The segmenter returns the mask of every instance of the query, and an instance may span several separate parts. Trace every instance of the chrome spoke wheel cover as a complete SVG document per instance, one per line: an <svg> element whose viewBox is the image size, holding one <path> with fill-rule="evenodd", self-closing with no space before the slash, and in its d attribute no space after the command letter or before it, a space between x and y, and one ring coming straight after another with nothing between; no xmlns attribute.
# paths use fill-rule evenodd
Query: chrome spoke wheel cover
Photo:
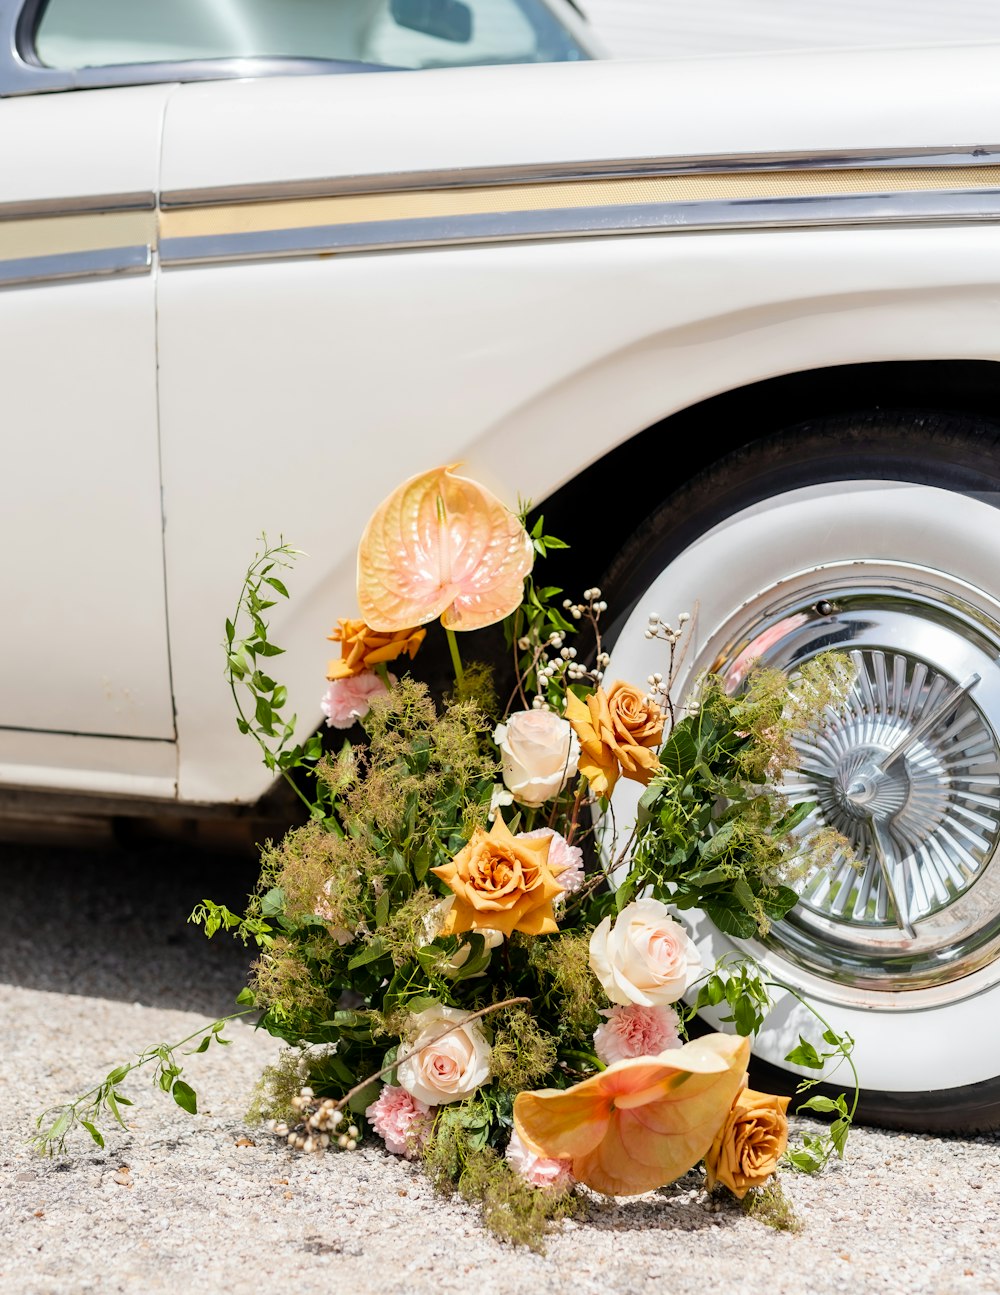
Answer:
<svg viewBox="0 0 1000 1295"><path fill-rule="evenodd" d="M976 992L1000 979L1000 610L992 599L940 573L884 561L845 563L794 576L749 602L712 638L704 663L736 682L752 658L789 672L825 650L847 653L857 674L847 705L817 734L798 743L802 766L786 780L790 799L817 803L800 834L828 824L850 840L858 863L841 857L799 879L800 902L784 921L775 924L766 942L770 951L828 985L829 996L857 1001L859 993L905 1009L907 991L930 990L938 1003L969 993L973 976Z"/></svg>

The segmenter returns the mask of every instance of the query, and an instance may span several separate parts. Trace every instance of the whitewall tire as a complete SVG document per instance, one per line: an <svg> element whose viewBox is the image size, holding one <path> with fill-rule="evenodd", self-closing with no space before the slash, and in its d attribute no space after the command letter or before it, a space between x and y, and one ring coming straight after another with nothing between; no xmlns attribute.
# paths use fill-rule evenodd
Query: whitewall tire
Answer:
<svg viewBox="0 0 1000 1295"><path fill-rule="evenodd" d="M607 591L626 590L632 609L617 623L609 676L640 684L663 665L663 644L643 636L651 610L674 625L679 612L691 613L688 650L675 694L682 696L704 669L724 672L749 654L786 670L830 647L850 654L859 673L850 708L815 747L805 750L793 796L820 802L813 818L846 832L866 865L859 871L844 865L804 879L797 909L762 941L740 942L722 934L702 914L686 915L707 965L734 948L750 952L778 979L804 993L837 1030L853 1035L868 1119L939 1130L1000 1125L1000 785L1000 513L992 497L1000 478L994 429L957 418L935 420L905 413L831 421L786 432L750 447L665 503L615 567ZM755 1055L784 1071L799 1033L816 1038L816 1022L793 997L782 993L755 1046ZM617 819L634 808L635 789L628 784L616 798ZM896 747L902 748L886 774L866 775Z"/></svg>

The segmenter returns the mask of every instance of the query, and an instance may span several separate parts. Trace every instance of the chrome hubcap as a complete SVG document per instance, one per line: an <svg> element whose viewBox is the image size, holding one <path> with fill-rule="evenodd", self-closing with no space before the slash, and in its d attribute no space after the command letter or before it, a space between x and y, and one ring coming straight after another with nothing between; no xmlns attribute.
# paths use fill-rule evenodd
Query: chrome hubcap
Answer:
<svg viewBox="0 0 1000 1295"><path fill-rule="evenodd" d="M815 801L816 809L799 831L804 841L818 826L832 826L849 840L860 866L841 856L799 880L800 902L766 941L782 957L846 990L898 991L951 985L990 965L1000 980L1000 720L1000 609L978 592L956 590L947 577L890 564L855 564L845 572L804 573L742 610L739 628L730 624L712 668L737 680L751 657L791 672L821 651L840 650L850 655L857 676L848 703L815 735L799 742L800 768L787 779L786 791L794 801Z"/></svg>

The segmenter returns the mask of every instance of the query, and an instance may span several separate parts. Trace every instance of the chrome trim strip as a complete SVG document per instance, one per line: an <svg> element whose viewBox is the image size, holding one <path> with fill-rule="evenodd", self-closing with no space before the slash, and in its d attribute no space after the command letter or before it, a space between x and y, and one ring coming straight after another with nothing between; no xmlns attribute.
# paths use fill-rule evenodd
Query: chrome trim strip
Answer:
<svg viewBox="0 0 1000 1295"><path fill-rule="evenodd" d="M114 213L139 210L148 211L156 210L157 204L156 195L149 191L105 195L96 195L0 203L0 222L5 221L64 216Z"/></svg>
<svg viewBox="0 0 1000 1295"><path fill-rule="evenodd" d="M924 191L883 195L855 195L601 206L379 221L221 235L162 238L158 253L163 267L315 255L334 252L354 252L584 236L709 230L916 222L981 221L1000 219L1000 189L964 191Z"/></svg>
<svg viewBox="0 0 1000 1295"><path fill-rule="evenodd" d="M0 261L0 288L83 278L149 273L152 266L152 248L148 245L75 252Z"/></svg>
<svg viewBox="0 0 1000 1295"><path fill-rule="evenodd" d="M729 154L700 157L673 157L514 165L371 174L331 178L170 190L159 195L162 210L182 208L422 190L442 190L594 180L740 172L820 170L860 170L890 168L996 165L1000 158L1000 145L929 148L862 150L852 152Z"/></svg>

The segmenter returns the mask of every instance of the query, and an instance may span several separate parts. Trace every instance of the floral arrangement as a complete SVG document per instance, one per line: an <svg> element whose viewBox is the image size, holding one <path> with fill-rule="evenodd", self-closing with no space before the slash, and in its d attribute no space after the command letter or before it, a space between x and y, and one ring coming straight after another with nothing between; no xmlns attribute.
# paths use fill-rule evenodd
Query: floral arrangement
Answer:
<svg viewBox="0 0 1000 1295"><path fill-rule="evenodd" d="M210 935L227 929L258 950L240 1007L289 1044L283 1064L264 1076L254 1107L276 1135L301 1152L349 1151L373 1136L392 1154L421 1160L437 1184L481 1202L486 1223L503 1235L536 1245L547 1223L575 1209L582 1189L621 1197L664 1186L703 1162L706 1185L747 1201L774 1200L778 1164L815 1171L843 1149L854 1110L844 1097L812 1096L799 1107L831 1115L829 1130L788 1149L787 1099L747 1087L750 1040L769 1010L774 981L749 957L704 967L682 919L695 906L737 937L762 933L797 902L791 881L845 845L831 834L803 839L798 829L812 806L789 805L779 790L782 771L794 763L793 735L816 724L844 694L847 675L839 658L819 658L794 678L751 668L735 693L710 676L680 714L671 695L684 654L687 614L673 627L652 613L646 635L662 644L664 666L642 685L610 677L601 632L605 598L593 587L577 602L535 582L534 561L563 544L448 466L407 481L376 510L361 539L358 560L359 619L338 620L323 705L327 726L348 736L330 751L318 734L294 746L295 718L283 719L287 693L267 672L282 650L269 640L266 613L289 593L280 574L298 555L286 545L265 545L247 574L235 613L226 623L227 669L241 727L308 808L308 820L262 850L261 883L242 916L206 899L191 916ZM39 1117L39 1147L59 1151L78 1124L101 1143L98 1115L120 1119L121 1085L130 1070L152 1063L159 1086L189 1111L198 1108L174 1046L159 1045L114 1072L88 1094ZM458 639L501 622L514 677L510 702L498 703L495 673L473 661ZM441 620L455 682L439 701L409 670L436 620ZM820 1074L832 1060L851 1062L851 1043L818 1017L822 1049L803 1038L788 1059ZM626 834L616 829L612 795L622 780L641 785L639 816ZM696 1033L696 1013L707 1006L721 1011L731 1033ZM224 1019L204 1028L197 1051L223 1041Z"/></svg>

